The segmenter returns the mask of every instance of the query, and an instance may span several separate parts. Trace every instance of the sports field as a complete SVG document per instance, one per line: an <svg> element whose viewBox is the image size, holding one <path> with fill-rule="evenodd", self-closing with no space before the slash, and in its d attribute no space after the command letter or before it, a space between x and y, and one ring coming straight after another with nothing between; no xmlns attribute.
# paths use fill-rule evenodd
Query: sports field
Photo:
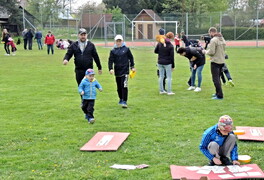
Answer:
<svg viewBox="0 0 264 180"><path fill-rule="evenodd" d="M176 68L173 74L172 90L175 92L175 96L159 95L156 68L157 55L153 54L153 48L143 47L132 49L135 59L137 73L134 79L129 79L129 92L128 109L122 109L118 104L115 81L113 76L109 75L107 65L110 48L96 47L103 66L103 74L95 76L103 87L103 92L98 92L94 113L96 121L93 125L87 123L80 107L80 101L75 80L73 58L67 66L62 66L62 60L66 50L55 50L55 55L47 55L46 50L40 51L34 46L32 51L24 51L20 45L16 56L5 57L2 45L0 51L0 130L1 134L0 149L0 179L103 179L111 180L122 179L126 180L155 179L171 179L169 165L203 166L209 161L203 156L198 147L204 130L216 123L221 115L228 114L233 118L235 126L264 126L264 93L264 73L263 48L227 48L228 59L227 63L236 87L223 86L224 100L211 100L211 96L214 92L214 88L211 78L209 60L204 68L203 75L202 91L198 93L187 91L186 83L190 75L188 60L176 54ZM95 133L100 131L119 132L127 132L132 133L117 152L83 152L79 150ZM252 156L252 163L257 164L264 170L264 144L260 142L238 141L238 153ZM146 169L126 171L108 168L114 164L127 164L136 165L145 163L151 166Z"/></svg>

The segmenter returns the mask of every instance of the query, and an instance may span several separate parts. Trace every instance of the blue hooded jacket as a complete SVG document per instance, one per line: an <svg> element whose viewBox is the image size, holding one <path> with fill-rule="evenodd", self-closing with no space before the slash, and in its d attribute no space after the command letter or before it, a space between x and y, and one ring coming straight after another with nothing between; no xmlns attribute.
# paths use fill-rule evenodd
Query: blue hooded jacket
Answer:
<svg viewBox="0 0 264 180"><path fill-rule="evenodd" d="M218 124L215 125L207 129L203 134L202 140L199 147L202 153L210 160L212 160L214 157L214 155L213 155L209 152L208 147L209 143L213 141L217 143L220 146L222 146L224 142L227 137L228 136L223 136L217 132L218 126ZM232 161L237 160L238 160L237 145L236 143L233 149L232 149L230 153L230 157ZM233 134L233 132L232 132L228 134Z"/></svg>
<svg viewBox="0 0 264 180"><path fill-rule="evenodd" d="M78 91L80 94L83 90L84 91L84 95L82 95L82 99L91 100L97 99L96 98L96 88L98 89L102 89L102 87L96 79L95 79L91 82L86 78L84 78L81 82L78 88Z"/></svg>

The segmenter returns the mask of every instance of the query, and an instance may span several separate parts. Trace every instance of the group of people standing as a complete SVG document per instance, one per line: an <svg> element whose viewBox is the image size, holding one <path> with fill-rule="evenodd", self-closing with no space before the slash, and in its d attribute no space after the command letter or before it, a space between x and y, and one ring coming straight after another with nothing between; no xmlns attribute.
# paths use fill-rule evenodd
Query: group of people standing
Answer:
<svg viewBox="0 0 264 180"><path fill-rule="evenodd" d="M202 77L202 73L206 60L205 54L209 56L211 61L211 70L212 78L215 88L216 92L212 95L212 99L216 99L219 100L223 99L223 95L220 77L225 85L226 81L224 75L225 74L227 76L229 85L234 86L232 79L225 62L227 58L225 51L226 42L221 33L218 33L216 28L213 27L208 30L210 37L205 39L206 45L205 49L197 43L192 44L188 39L184 33L181 33L182 36L180 40L178 33L174 38L175 44L175 48L176 52L182 56L186 57L189 61L190 68L191 72L191 76L188 82L189 88L186 90L193 90L196 92L201 92ZM163 46L164 42L159 42L156 47L154 52L158 54L159 81L159 86L160 94L166 94L171 95L175 94L171 90L171 73L174 68L174 57L173 46L170 42L165 40L166 46ZM168 91L165 91L165 79L167 79L168 87ZM182 40L185 46L186 47L180 47L180 41ZM196 75L198 76L198 86L195 85ZM209 43L209 50L206 50L208 46ZM167 35L166 33L165 37L165 39ZM165 34L163 31L162 34Z"/></svg>
<svg viewBox="0 0 264 180"><path fill-rule="evenodd" d="M32 50L33 41L33 37L35 41L36 40L38 47L39 50L43 50L43 45L42 40L43 36L41 31L37 30L36 29L36 33L31 29L24 29L22 32L23 43L24 45L24 50ZM10 34L7 29L3 29L2 34L2 42L4 43L4 47L6 54L4 55L9 56L11 56L10 55L12 51L12 55L15 55L16 49L17 51L16 45ZM44 42L47 46L47 53L50 54L54 54L54 50L55 36L50 32L52 31L48 31L47 35L45 37ZM18 41L17 45L18 44L20 43L20 38ZM11 52L10 51L10 45L11 47Z"/></svg>

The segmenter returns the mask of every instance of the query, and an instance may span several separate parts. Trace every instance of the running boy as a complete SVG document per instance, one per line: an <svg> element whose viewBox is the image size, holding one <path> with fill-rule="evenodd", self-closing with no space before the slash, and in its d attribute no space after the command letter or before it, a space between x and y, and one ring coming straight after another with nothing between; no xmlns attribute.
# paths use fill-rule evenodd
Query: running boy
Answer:
<svg viewBox="0 0 264 180"><path fill-rule="evenodd" d="M82 109L85 114L85 119L87 119L89 123L93 124L95 121L93 114L94 110L94 106L96 97L96 88L100 90L98 91L102 91L102 87L99 83L94 77L95 73L93 69L88 69L85 73L85 77L81 82L78 89L79 92L82 96L83 101L82 105Z"/></svg>
<svg viewBox="0 0 264 180"><path fill-rule="evenodd" d="M129 69L130 67L132 71L137 71L134 67L134 59L132 54L130 50L125 44L123 41L123 37L120 35L116 35L115 40L115 44L114 48L110 51L110 54L108 64L109 71L111 75L115 73L117 88L117 90L119 98L119 103L123 108L127 108L128 90L128 83ZM113 63L114 65L114 70L113 67Z"/></svg>

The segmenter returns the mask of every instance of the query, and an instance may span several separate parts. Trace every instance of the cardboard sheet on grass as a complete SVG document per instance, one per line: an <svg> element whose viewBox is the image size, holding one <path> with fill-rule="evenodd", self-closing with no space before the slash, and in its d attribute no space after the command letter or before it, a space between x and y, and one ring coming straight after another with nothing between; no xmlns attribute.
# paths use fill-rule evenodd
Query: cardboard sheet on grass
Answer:
<svg viewBox="0 0 264 180"><path fill-rule="evenodd" d="M127 138L128 137L130 133L111 132L98 132L79 150L84 151L116 151Z"/></svg>
<svg viewBox="0 0 264 180"><path fill-rule="evenodd" d="M257 178L262 179L264 178L264 174L262 170L255 164L246 164L248 165L243 165L237 166L239 165L229 166L205 166L201 167L195 166L181 166L171 165L170 167L172 178L173 179L180 179L184 177L188 179L197 180L198 180L203 176L207 176L210 180L229 179L246 179Z"/></svg>
<svg viewBox="0 0 264 180"><path fill-rule="evenodd" d="M244 130L245 132L245 134L241 135L237 135L238 139L241 140L247 140L260 141L264 141L264 127L250 127L244 126L246 127L240 126L236 126L236 130Z"/></svg>

